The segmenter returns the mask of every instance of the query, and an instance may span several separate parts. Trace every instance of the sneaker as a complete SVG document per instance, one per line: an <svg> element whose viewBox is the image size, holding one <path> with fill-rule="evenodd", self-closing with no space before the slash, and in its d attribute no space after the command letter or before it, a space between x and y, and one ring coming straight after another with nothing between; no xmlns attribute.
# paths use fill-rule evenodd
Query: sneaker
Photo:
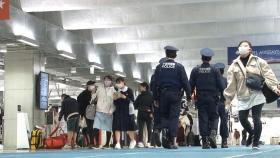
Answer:
<svg viewBox="0 0 280 158"><path fill-rule="evenodd" d="M72 146L68 145L66 145L62 148L65 149L72 149Z"/></svg>
<svg viewBox="0 0 280 158"><path fill-rule="evenodd" d="M143 143L141 142L139 142L137 146L140 148L144 148L145 147Z"/></svg>
<svg viewBox="0 0 280 158"><path fill-rule="evenodd" d="M136 145L136 141L134 140L130 142L129 149L134 149Z"/></svg>
<svg viewBox="0 0 280 158"><path fill-rule="evenodd" d="M110 145L106 145L106 144L101 148L104 149L109 149L110 147Z"/></svg>
<svg viewBox="0 0 280 158"><path fill-rule="evenodd" d="M121 147L120 143L118 143L115 145L115 149L121 149Z"/></svg>
<svg viewBox="0 0 280 158"><path fill-rule="evenodd" d="M253 135L249 135L247 140L246 141L246 146L248 147L252 144L253 140L254 135L253 137Z"/></svg>
<svg viewBox="0 0 280 158"><path fill-rule="evenodd" d="M152 148L151 143L146 143L145 147L148 148Z"/></svg>
<svg viewBox="0 0 280 158"><path fill-rule="evenodd" d="M260 150L260 148L258 144L253 143L252 148L254 150Z"/></svg>

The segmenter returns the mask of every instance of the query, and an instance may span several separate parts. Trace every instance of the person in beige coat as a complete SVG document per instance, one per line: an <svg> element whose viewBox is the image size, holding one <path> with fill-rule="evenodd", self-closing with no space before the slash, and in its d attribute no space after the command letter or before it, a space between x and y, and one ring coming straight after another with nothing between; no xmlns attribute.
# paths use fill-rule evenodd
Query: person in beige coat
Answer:
<svg viewBox="0 0 280 158"><path fill-rule="evenodd" d="M229 67L227 77L228 83L227 87L224 91L224 95L226 99L225 104L227 108L230 106L232 101L235 96L237 96L237 105L239 113L239 119L243 128L250 133L245 145L250 146L253 142L252 149L259 149L259 142L262 130L261 113L264 103L266 103L266 99L262 92L250 89L246 85L246 74L248 73L262 75L268 87L279 95L280 93L278 87L279 83L274 73L266 61L252 54L252 44L248 41L241 41L238 46L238 51L239 55L233 62ZM252 115L254 127L254 130L248 120L249 111L252 110Z"/></svg>
<svg viewBox="0 0 280 158"><path fill-rule="evenodd" d="M113 117L113 113L115 109L115 107L113 101L113 95L115 92L112 81L112 77L108 75L104 77L104 83L99 85L98 86L96 93L93 93L92 98L92 100L96 99L97 100L96 111L93 127L95 129L104 130L106 131L106 144L102 147L105 148L109 148L112 132ZM97 130L95 130L96 133Z"/></svg>

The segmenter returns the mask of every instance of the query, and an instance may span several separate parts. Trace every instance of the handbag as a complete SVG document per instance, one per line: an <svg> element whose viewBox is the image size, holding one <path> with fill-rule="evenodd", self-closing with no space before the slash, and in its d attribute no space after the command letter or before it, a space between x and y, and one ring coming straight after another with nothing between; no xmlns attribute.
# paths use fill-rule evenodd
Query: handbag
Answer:
<svg viewBox="0 0 280 158"><path fill-rule="evenodd" d="M86 107L86 110L85 117L90 120L94 120L96 111L96 107L97 99L95 99L91 101L91 104Z"/></svg>
<svg viewBox="0 0 280 158"><path fill-rule="evenodd" d="M265 82L265 80L262 88L262 91L266 99L266 103L268 103L268 104L273 102L277 100L279 98L278 94L274 92L274 91L269 88ZM257 64L261 74L263 77L263 72L259 64L259 62L257 58L256 61L257 59Z"/></svg>
<svg viewBox="0 0 280 158"><path fill-rule="evenodd" d="M46 138L44 142L46 150L47 149L62 149L65 145L67 141L67 134L65 134L61 127L57 126L55 130L54 128L54 131L50 134L48 138ZM56 134L59 129L62 131L62 132L63 133L58 136L54 136L54 134Z"/></svg>
<svg viewBox="0 0 280 158"><path fill-rule="evenodd" d="M279 98L278 94L277 94L272 90L268 87L263 76L263 72L261 68L257 57L256 59L259 71L260 69L260 75L256 74L248 73L247 77L246 77L239 64L238 65L242 72L246 80L246 86L251 89L259 91L262 91L266 99L266 103L271 103L275 101Z"/></svg>

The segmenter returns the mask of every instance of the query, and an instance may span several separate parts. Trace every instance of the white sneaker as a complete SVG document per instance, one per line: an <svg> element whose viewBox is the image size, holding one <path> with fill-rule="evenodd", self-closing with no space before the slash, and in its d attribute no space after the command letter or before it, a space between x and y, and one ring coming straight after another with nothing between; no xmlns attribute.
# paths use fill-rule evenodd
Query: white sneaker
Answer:
<svg viewBox="0 0 280 158"><path fill-rule="evenodd" d="M73 148L69 145L66 145L62 148L65 149L71 149Z"/></svg>
<svg viewBox="0 0 280 158"><path fill-rule="evenodd" d="M136 145L136 141L134 140L130 142L129 149L134 149Z"/></svg>
<svg viewBox="0 0 280 158"><path fill-rule="evenodd" d="M145 147L148 148L152 148L151 144L150 143L146 143Z"/></svg>
<svg viewBox="0 0 280 158"><path fill-rule="evenodd" d="M120 143L118 143L115 145L115 149L121 149L121 147Z"/></svg>
<svg viewBox="0 0 280 158"><path fill-rule="evenodd" d="M139 142L138 145L139 148L144 148L144 144L141 142Z"/></svg>

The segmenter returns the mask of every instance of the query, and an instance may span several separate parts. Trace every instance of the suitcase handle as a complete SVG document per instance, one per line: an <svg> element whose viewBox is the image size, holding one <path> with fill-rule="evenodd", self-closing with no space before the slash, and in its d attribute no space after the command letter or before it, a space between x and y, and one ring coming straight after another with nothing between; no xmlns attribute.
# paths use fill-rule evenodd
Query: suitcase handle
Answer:
<svg viewBox="0 0 280 158"><path fill-rule="evenodd" d="M50 133L49 137L51 137L55 134L56 134L58 130L62 131L64 135L64 133L65 133L63 129L61 128L59 124L58 124L56 128Z"/></svg>

